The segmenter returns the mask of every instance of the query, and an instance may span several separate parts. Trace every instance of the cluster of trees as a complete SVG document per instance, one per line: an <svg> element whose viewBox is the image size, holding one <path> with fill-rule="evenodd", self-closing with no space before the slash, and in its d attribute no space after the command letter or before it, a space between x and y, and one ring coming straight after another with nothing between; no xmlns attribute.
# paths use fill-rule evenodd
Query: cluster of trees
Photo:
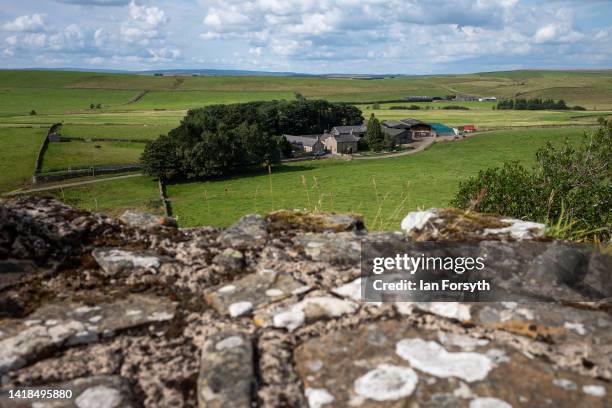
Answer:
<svg viewBox="0 0 612 408"><path fill-rule="evenodd" d="M99 103L96 104L92 103L91 102L89 107L91 110L96 109L101 109L101 104Z"/></svg>
<svg viewBox="0 0 612 408"><path fill-rule="evenodd" d="M395 149L395 142L394 138L387 135L382 131L382 128L379 120L378 120L373 113L368 120L367 131L365 136L363 139L362 147L368 148L373 151L377 152L385 150L388 151Z"/></svg>
<svg viewBox="0 0 612 408"><path fill-rule="evenodd" d="M446 105L448 106L444 106L440 109L449 110L469 110L469 107L458 105Z"/></svg>
<svg viewBox="0 0 612 408"><path fill-rule="evenodd" d="M322 100L309 100L302 99L294 101L277 101L222 105L214 105L189 111L178 127L154 141L148 143L141 158L145 173L163 180L201 178L220 176L240 172L263 165L267 166L280 162L282 155L290 155L291 147L281 135L286 134L318 134L339 125L357 125L363 123L363 117L360 110L351 105L332 103Z"/></svg>
<svg viewBox="0 0 612 408"><path fill-rule="evenodd" d="M460 189L451 204L460 208L469 208L480 212L493 213L524 219L534 220L564 227L564 238L579 239L596 237L603 242L610 240L612 232L612 169L609 164L612 153L612 120L600 119L600 127L595 131L585 135L581 144L577 146L567 141L560 147L555 147L550 143L536 152L536 165L531 169L527 169L515 162L505 164L501 167L488 169L480 172L477 176L460 183Z"/></svg>
<svg viewBox="0 0 612 408"><path fill-rule="evenodd" d="M520 98L518 99L499 100L495 108L500 109L529 110L566 110L570 109L579 110L585 110L585 108L578 106L572 107L568 107L563 99L556 101L553 99L543 99L539 98L525 99Z"/></svg>

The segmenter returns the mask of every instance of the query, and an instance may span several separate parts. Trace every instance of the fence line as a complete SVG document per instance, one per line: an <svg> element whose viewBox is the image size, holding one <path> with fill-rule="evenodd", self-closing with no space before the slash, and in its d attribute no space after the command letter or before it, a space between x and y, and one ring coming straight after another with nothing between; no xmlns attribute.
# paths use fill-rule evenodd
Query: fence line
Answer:
<svg viewBox="0 0 612 408"><path fill-rule="evenodd" d="M69 169L59 171L43 173L38 173L33 176L33 184L43 182L60 181L68 179L89 176L120 173L135 171L141 170L142 166L138 164L129 164L131 165L101 166L92 166L87 168Z"/></svg>

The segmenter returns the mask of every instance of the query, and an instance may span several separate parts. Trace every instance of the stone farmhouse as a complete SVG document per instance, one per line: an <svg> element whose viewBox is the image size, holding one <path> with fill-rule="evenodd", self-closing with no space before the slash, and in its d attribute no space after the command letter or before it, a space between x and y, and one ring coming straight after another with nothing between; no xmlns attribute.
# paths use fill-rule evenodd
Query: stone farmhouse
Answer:
<svg viewBox="0 0 612 408"><path fill-rule="evenodd" d="M307 153L317 153L325 151L335 154L350 154L358 152L358 143L360 139L364 137L367 131L366 124L354 126L337 126L322 135L302 135L298 136L290 135L283 135L295 149ZM398 120L386 120L382 122L381 127L383 132L395 139L395 143L399 145L410 143L417 139L434 136L435 134L430 125L416 119L409 118Z"/></svg>

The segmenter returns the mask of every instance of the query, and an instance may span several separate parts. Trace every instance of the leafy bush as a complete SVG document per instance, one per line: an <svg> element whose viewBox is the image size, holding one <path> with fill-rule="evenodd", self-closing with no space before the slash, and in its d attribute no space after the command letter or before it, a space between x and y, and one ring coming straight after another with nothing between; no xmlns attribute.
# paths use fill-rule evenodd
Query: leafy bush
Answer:
<svg viewBox="0 0 612 408"><path fill-rule="evenodd" d="M31 110L29 114L29 115L33 116L37 115L37 114L36 110Z"/></svg>
<svg viewBox="0 0 612 408"><path fill-rule="evenodd" d="M421 109L420 106L416 105L412 104L414 105L406 106L398 105L390 106L389 109L392 110L419 110Z"/></svg>
<svg viewBox="0 0 612 408"><path fill-rule="evenodd" d="M440 109L451 110L469 110L469 108L465 106L455 105L447 105L449 106L444 106Z"/></svg>
<svg viewBox="0 0 612 408"><path fill-rule="evenodd" d="M451 205L474 210L549 223L557 223L563 218L575 229L602 240L609 240L612 232L612 171L610 167L610 160L612 156L612 121L603 121L601 127L594 132L585 135L581 144L577 148L567 141L558 148L549 143L536 152L537 163L531 171L516 163L505 163L502 167L483 170L477 176L460 183L459 190Z"/></svg>

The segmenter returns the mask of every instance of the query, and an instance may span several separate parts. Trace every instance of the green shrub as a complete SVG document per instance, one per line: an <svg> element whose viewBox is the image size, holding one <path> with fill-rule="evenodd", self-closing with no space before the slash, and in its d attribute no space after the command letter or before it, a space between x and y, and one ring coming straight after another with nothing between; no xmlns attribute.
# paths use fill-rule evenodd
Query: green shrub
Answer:
<svg viewBox="0 0 612 408"><path fill-rule="evenodd" d="M469 108L465 106L457 105L446 105L448 106L444 106L440 109L449 110L469 110Z"/></svg>
<svg viewBox="0 0 612 408"><path fill-rule="evenodd" d="M610 160L612 156L612 121L604 121L599 129L584 136L582 143L577 147L567 141L560 147L555 147L549 143L536 152L537 163L531 171L515 163L506 163L501 167L480 171L478 175L460 183L459 190L451 204L460 208L469 208L478 211L555 224L564 218L564 223L591 236L605 241L610 239L612 227L612 190Z"/></svg>

